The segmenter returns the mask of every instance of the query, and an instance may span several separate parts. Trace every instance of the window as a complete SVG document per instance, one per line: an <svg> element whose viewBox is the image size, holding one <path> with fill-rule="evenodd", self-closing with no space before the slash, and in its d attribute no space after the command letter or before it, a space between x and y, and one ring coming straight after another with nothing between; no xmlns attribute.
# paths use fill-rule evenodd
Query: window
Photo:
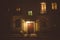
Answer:
<svg viewBox="0 0 60 40"><path fill-rule="evenodd" d="M46 4L47 3L44 2L40 3L40 5L41 9L40 7L40 13L43 14L46 12Z"/></svg>
<svg viewBox="0 0 60 40"><path fill-rule="evenodd" d="M16 22L16 27L20 27L20 19L17 19Z"/></svg>
<svg viewBox="0 0 60 40"><path fill-rule="evenodd" d="M52 10L56 10L57 8L57 3L55 2L53 3L52 4Z"/></svg>
<svg viewBox="0 0 60 40"><path fill-rule="evenodd" d="M20 11L21 9L20 8L16 8L16 11Z"/></svg>
<svg viewBox="0 0 60 40"><path fill-rule="evenodd" d="M32 16L32 11L28 11L28 15L31 16Z"/></svg>

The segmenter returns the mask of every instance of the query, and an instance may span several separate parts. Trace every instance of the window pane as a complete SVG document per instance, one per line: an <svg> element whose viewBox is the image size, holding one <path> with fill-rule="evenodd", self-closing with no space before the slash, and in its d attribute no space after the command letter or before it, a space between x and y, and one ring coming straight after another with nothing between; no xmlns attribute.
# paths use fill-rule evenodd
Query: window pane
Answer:
<svg viewBox="0 0 60 40"><path fill-rule="evenodd" d="M16 11L20 11L22 9L20 8L16 8Z"/></svg>
<svg viewBox="0 0 60 40"><path fill-rule="evenodd" d="M57 3L55 2L53 3L52 4L52 10L56 10L57 8Z"/></svg>
<svg viewBox="0 0 60 40"><path fill-rule="evenodd" d="M32 16L32 11L28 11L28 15L31 16Z"/></svg>
<svg viewBox="0 0 60 40"><path fill-rule="evenodd" d="M42 14L46 12L46 4L47 3L43 2L41 3L40 4L41 8L40 9L40 13Z"/></svg>

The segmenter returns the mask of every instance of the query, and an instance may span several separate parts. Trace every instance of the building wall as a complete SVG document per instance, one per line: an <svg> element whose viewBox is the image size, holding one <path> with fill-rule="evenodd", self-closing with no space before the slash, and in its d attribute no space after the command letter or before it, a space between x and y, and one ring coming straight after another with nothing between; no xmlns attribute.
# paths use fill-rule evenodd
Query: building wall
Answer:
<svg viewBox="0 0 60 40"><path fill-rule="evenodd" d="M17 15L23 16L21 17L24 18L30 18L27 16L27 12L30 10L34 11L33 12L33 18L36 19L40 19L41 23L42 26L41 27L42 29L43 23L46 23L45 27L46 26L48 26L44 28L46 28L49 29L47 28L54 27L52 26L56 24L56 18L57 20L56 16L57 18L56 14L56 12L58 16L59 11L59 7L58 8L58 10L54 11L52 11L51 6L52 1L53 2L57 2L58 4L58 6L59 6L59 2L55 0L52 0L48 1L50 0L45 0L33 1L23 1L23 0L19 2L15 0L16 1L10 1L13 3L9 3L10 5L9 4L10 12L9 13L11 17ZM47 13L45 14L40 14L40 3L42 2L46 2L47 4ZM15 9L18 7L20 7L22 11L21 12L21 13L16 11ZM55 14L55 15L54 16L54 14ZM32 20L32 17L31 18Z"/></svg>

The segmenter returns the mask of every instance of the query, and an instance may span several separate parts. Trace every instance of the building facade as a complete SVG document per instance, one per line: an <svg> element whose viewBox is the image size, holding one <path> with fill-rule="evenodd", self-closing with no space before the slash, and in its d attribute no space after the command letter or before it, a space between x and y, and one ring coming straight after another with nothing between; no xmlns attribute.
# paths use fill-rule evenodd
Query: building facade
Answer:
<svg viewBox="0 0 60 40"><path fill-rule="evenodd" d="M58 11L58 1L54 0L49 1L50 0L30 1L30 0L28 1L26 0L26 1L23 1L23 0L20 1L18 2L19 1L15 2L15 5L11 7L11 4L10 7L9 7L10 9L9 9L9 13L12 13L10 14L11 15L11 28L13 28L11 29L13 32L23 35L25 34L25 36L31 35L30 34L34 36L36 36L41 33L40 32L49 31L49 30L52 30L50 28L55 27L54 25L56 25L56 23L54 23L56 20L54 21L54 19L53 18L55 18L55 16ZM26 1L27 1L27 2ZM53 21L54 21L54 22Z"/></svg>

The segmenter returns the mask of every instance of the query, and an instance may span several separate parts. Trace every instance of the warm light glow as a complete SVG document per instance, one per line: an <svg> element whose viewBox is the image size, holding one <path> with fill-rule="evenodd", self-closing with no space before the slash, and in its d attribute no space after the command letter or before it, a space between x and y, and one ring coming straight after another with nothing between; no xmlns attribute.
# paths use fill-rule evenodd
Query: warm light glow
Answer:
<svg viewBox="0 0 60 40"><path fill-rule="evenodd" d="M33 21L26 21L26 25L28 29L29 26L29 29L28 30L33 28L33 30L31 31L35 32L35 22Z"/></svg>
<svg viewBox="0 0 60 40"><path fill-rule="evenodd" d="M55 2L53 3L52 4L52 10L56 10L57 8L57 3Z"/></svg>
<svg viewBox="0 0 60 40"><path fill-rule="evenodd" d="M19 32L24 33L25 33L24 36L26 37L30 35L32 37L37 37L36 31L37 33L39 31L39 27L37 19L36 21L26 21L22 19L22 31Z"/></svg>
<svg viewBox="0 0 60 40"><path fill-rule="evenodd" d="M22 30L27 33L28 30L26 24L25 20L22 20Z"/></svg>
<svg viewBox="0 0 60 40"><path fill-rule="evenodd" d="M28 15L31 16L32 16L32 11L28 11Z"/></svg>
<svg viewBox="0 0 60 40"><path fill-rule="evenodd" d="M39 22L37 19L36 24L36 31L39 31L40 26L39 28L39 25L41 25L37 23Z"/></svg>
<svg viewBox="0 0 60 40"><path fill-rule="evenodd" d="M16 29L20 30L18 31L23 34L26 38L28 36L35 37L38 35L36 34L39 30L39 27L38 20L34 21L27 21L21 18L20 22L22 22L20 24L22 25L18 28L16 26L15 21L20 18L17 16L13 16L13 23L14 31Z"/></svg>
<svg viewBox="0 0 60 40"><path fill-rule="evenodd" d="M32 34L29 36L33 37L37 37L37 34Z"/></svg>
<svg viewBox="0 0 60 40"><path fill-rule="evenodd" d="M40 13L44 14L46 11L46 4L47 3L44 2L40 3L41 5Z"/></svg>
<svg viewBox="0 0 60 40"><path fill-rule="evenodd" d="M26 23L32 23L30 21L26 21Z"/></svg>
<svg viewBox="0 0 60 40"><path fill-rule="evenodd" d="M16 8L16 11L20 11L21 9L20 8Z"/></svg>

